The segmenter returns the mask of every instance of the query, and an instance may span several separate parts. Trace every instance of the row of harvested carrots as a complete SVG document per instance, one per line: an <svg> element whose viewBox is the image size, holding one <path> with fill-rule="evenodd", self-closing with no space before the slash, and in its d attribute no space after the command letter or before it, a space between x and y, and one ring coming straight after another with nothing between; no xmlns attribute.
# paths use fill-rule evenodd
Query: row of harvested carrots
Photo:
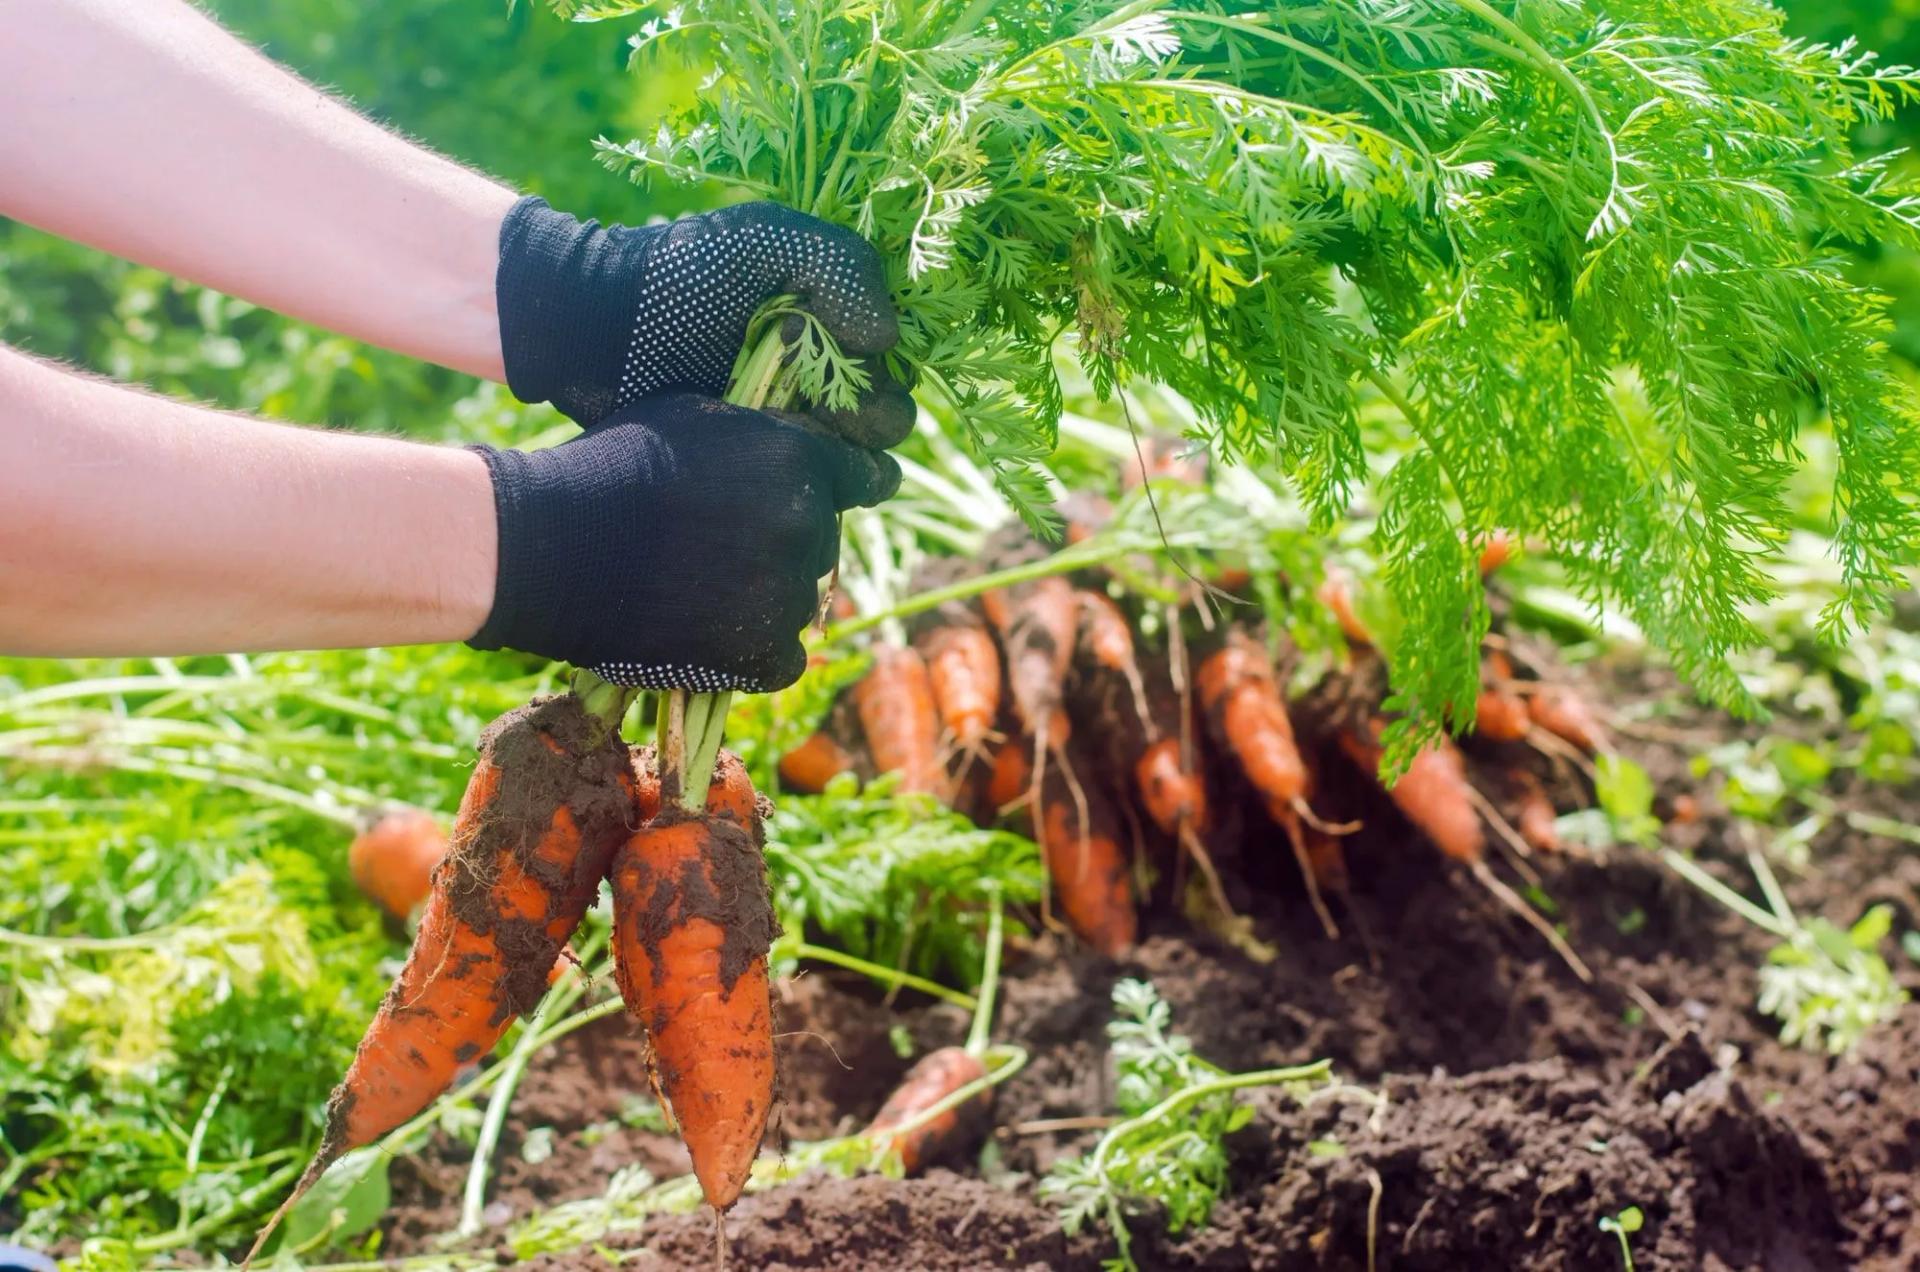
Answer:
<svg viewBox="0 0 1920 1272"><path fill-rule="evenodd" d="M1315 777L1266 643L1238 624L1147 648L1126 609L1093 576L1047 578L943 606L915 621L906 644L876 647L871 667L834 705L820 729L780 760L785 788L815 793L840 774L898 774L898 788L935 796L985 822L1020 813L1042 848L1059 914L1078 937L1109 955L1125 951L1137 935L1136 855L1126 844L1155 838L1174 847L1176 870L1192 863L1222 909L1226 906L1208 846L1216 825L1210 794L1229 780L1251 789L1297 860L1313 908L1330 936L1338 930L1326 898L1349 888L1342 838L1359 827L1322 818L1314 809ZM1462 752L1445 741L1419 754L1388 795L1407 820L1539 929L1546 925L1486 868L1489 825L1524 853L1557 849L1556 811L1541 781L1524 766L1510 766L1512 823L1470 781ZM1473 729L1492 743L1529 742L1573 757L1605 747L1604 732L1576 693L1521 676L1497 640L1487 649ZM1314 721L1361 770L1374 774L1381 760L1380 668L1343 578L1334 578L1320 595L1346 632L1351 653L1330 710ZM1505 543L1495 542L1482 564L1490 571L1505 557ZM1208 771L1223 759L1234 775Z"/></svg>

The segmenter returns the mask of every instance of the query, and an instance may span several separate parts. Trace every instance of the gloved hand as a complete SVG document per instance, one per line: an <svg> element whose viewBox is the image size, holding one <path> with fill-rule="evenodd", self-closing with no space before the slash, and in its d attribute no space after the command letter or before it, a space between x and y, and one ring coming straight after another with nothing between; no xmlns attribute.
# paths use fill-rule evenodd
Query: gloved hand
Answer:
<svg viewBox="0 0 1920 1272"><path fill-rule="evenodd" d="M851 412L813 411L831 434L873 449L895 445L910 432L916 416L908 389L890 376L880 356L898 340L898 326L879 257L866 241L849 230L769 202L748 203L643 229L583 223L532 196L517 203L502 224L496 294L508 387L524 402L550 401L587 429L642 398L671 388L721 394L756 310L773 297L792 293L850 355L861 356L874 385Z"/></svg>
<svg viewBox="0 0 1920 1272"><path fill-rule="evenodd" d="M799 634L816 612L818 579L831 570L838 556L838 511L877 504L897 490L901 472L890 456L825 437L810 427L684 392L657 397L617 413L592 432L550 449L527 452L479 447L493 478L498 530L498 570L492 612L470 644L479 649L516 648L585 667L618 684L658 689L773 691L794 682L806 665Z"/></svg>

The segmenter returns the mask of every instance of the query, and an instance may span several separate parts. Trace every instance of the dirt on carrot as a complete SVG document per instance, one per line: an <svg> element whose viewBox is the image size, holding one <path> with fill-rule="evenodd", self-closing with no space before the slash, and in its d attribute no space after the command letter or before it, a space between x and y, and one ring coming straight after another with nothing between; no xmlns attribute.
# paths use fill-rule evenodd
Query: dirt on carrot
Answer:
<svg viewBox="0 0 1920 1272"><path fill-rule="evenodd" d="M622 844L610 870L615 900L616 975L630 1014L646 1029L658 1084L678 1123L707 1202L719 1210L734 1204L744 1186L771 1112L775 1083L767 952L778 930L769 895L761 846L761 803L737 757L723 752L715 768L705 814L667 807Z"/></svg>

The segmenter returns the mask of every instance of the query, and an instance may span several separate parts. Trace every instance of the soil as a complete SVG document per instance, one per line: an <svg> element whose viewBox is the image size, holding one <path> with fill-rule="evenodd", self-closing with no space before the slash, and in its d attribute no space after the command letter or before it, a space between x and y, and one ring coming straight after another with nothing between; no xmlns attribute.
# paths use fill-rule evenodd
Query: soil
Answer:
<svg viewBox="0 0 1920 1272"><path fill-rule="evenodd" d="M1204 1228L1171 1235L1153 1214L1131 1223L1140 1266L1171 1269L1621 1269L1621 1245L1598 1221L1632 1206L1645 1218L1630 1244L1637 1269L1920 1268L1920 1011L1910 1006L1843 1060L1786 1046L1754 1007L1756 971L1771 941L1641 853L1567 854L1538 864L1568 939L1598 976L1583 986L1541 938L1419 839L1360 777L1327 761L1323 813L1368 823L1347 845L1353 883L1339 943L1322 935L1278 830L1252 829L1219 864L1276 959L1264 965L1161 908L1143 914L1141 944L1117 962L1044 938L1010 959L997 1035L1029 1049L1031 1063L997 1092L993 1130L975 1157L911 1180L815 1175L742 1200L725 1221L733 1267L776 1269L1097 1268L1114 1247L1094 1232L1069 1238L1036 1194L1037 1177L1061 1156L1087 1150L1095 1133L1046 1131L1028 1124L1110 1110L1104 1031L1116 978L1150 977L1200 1054L1234 1071L1329 1058L1348 1086L1303 1106L1263 1089L1254 1121L1231 1139L1231 1189ZM643 1045L617 1016L570 1037L534 1063L515 1104L486 1218L499 1225L559 1201L598 1195L613 1171L634 1161L661 1176L687 1169L674 1138L619 1120L646 1088ZM954 1008L904 1000L889 1006L860 978L811 972L779 988L784 1136L805 1140L847 1131L869 1119L918 1053L961 1040L966 1022ZM1663 815L1687 794L1699 812L1667 837L1748 896L1744 841L1687 764L1695 753L1751 729L1687 703L1666 672L1630 663L1579 669L1591 695L1622 716L1635 701L1664 703L1659 726L1625 732L1618 744L1654 776ZM1811 845L1817 869L1784 881L1795 907L1846 925L1876 901L1894 906L1898 931L1920 923L1920 855L1909 845L1835 827ZM382 1254L421 1252L455 1221L470 1149L449 1139L394 1167L395 1203ZM664 1217L585 1249L538 1259L542 1269L713 1268L712 1220L702 1214ZM1827 793L1843 807L1920 821L1920 790L1839 782ZM1818 719L1774 719L1770 731L1838 732ZM1895 955L1904 987L1920 993L1915 964ZM1566 781L1555 790L1564 809L1580 792ZM552 1154L529 1164L529 1136Z"/></svg>

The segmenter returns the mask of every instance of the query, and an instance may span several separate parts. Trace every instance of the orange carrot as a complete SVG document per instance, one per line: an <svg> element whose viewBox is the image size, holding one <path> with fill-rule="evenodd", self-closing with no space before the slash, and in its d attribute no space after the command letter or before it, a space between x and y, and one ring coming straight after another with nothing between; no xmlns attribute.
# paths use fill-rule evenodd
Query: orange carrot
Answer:
<svg viewBox="0 0 1920 1272"><path fill-rule="evenodd" d="M1261 795L1271 816L1286 832L1307 887L1310 902L1330 939L1338 937L1338 928L1326 906L1301 831L1302 823L1327 833L1339 829L1322 822L1309 806L1310 777L1299 749L1288 712L1264 648L1236 627L1219 648L1200 662L1196 677L1199 701L1224 749L1233 755L1252 786Z"/></svg>
<svg viewBox="0 0 1920 1272"><path fill-rule="evenodd" d="M449 1085L461 1067L491 1051L516 1017L538 1005L559 956L589 906L634 811L625 749L616 735L588 716L579 699L569 694L541 699L501 716L483 732L476 764L459 810L448 854L433 871L432 888L406 965L379 1008L341 1084L328 1102L321 1145L292 1193L255 1242L255 1254L291 1205L345 1152L373 1142L415 1116Z"/></svg>
<svg viewBox="0 0 1920 1272"><path fill-rule="evenodd" d="M1137 923L1126 852L1121 843L1110 811L1095 789L1085 790L1087 814L1084 824L1076 801L1056 774L1045 780L1040 808L1034 814L1034 838L1041 848L1057 902L1069 928L1087 944L1113 958L1129 950L1137 937Z"/></svg>
<svg viewBox="0 0 1920 1272"><path fill-rule="evenodd" d="M1551 800L1537 779L1524 771L1519 773L1521 794L1516 822L1518 833L1529 846L1540 852L1554 852L1560 849L1561 843L1556 824L1557 813Z"/></svg>
<svg viewBox="0 0 1920 1272"><path fill-rule="evenodd" d="M1590 754L1610 749L1606 730L1586 701L1572 690L1563 686L1543 685L1529 699L1528 706L1533 722L1539 727Z"/></svg>
<svg viewBox="0 0 1920 1272"><path fill-rule="evenodd" d="M819 794L834 778L855 768L855 758L827 732L816 731L782 756L778 763L778 773L783 789L802 794Z"/></svg>
<svg viewBox="0 0 1920 1272"><path fill-rule="evenodd" d="M1398 782L1387 791L1392 801L1413 826L1428 837L1446 856L1466 863L1478 862L1484 857L1486 845L1484 831L1467 781L1465 761L1456 747L1444 740L1418 753ZM1382 725L1375 720L1369 740L1344 731L1338 740L1351 758L1370 774L1377 772L1382 753L1377 741Z"/></svg>
<svg viewBox="0 0 1920 1272"><path fill-rule="evenodd" d="M912 1067L867 1128L866 1135L877 1138L888 1134L987 1073L983 1062L962 1047L950 1046L928 1053ZM889 1149L898 1154L904 1172L909 1175L963 1148L965 1124L975 1120L965 1115L984 1109L986 1092L942 1113L914 1129L889 1135Z"/></svg>
<svg viewBox="0 0 1920 1272"><path fill-rule="evenodd" d="M1513 537L1505 531L1497 530L1490 534L1482 549L1479 565L1479 572L1484 577L1498 570L1510 557L1513 544Z"/></svg>
<svg viewBox="0 0 1920 1272"><path fill-rule="evenodd" d="M987 592L981 597L982 607L1003 641L1013 709L1024 729L1042 746L1052 749L1064 747L1071 729L1063 707L1065 679L1075 645L1080 611L1073 588L1063 577L1051 576L1009 588Z"/></svg>
<svg viewBox="0 0 1920 1272"><path fill-rule="evenodd" d="M1000 706L1001 672L999 652L990 633L972 621L931 627L916 642L925 659L933 697L943 729L954 746L966 753L977 753L991 731Z"/></svg>
<svg viewBox="0 0 1920 1272"><path fill-rule="evenodd" d="M1163 832L1176 835L1184 822L1198 832L1207 829L1209 814L1205 785L1198 775L1182 766L1178 739L1165 736L1147 747L1136 762L1134 773L1137 788L1150 819Z"/></svg>
<svg viewBox="0 0 1920 1272"><path fill-rule="evenodd" d="M1121 476L1122 489L1133 490L1150 480L1166 480L1198 488L1206 483L1210 469L1209 456L1204 444L1181 437L1153 434L1138 438L1136 454L1125 461Z"/></svg>
<svg viewBox="0 0 1920 1272"><path fill-rule="evenodd" d="M776 929L760 851L758 799L738 758L721 753L703 816L667 807L620 846L613 863L616 976L629 1011L647 1032L661 1091L680 1128L707 1203L720 1211L731 1206L745 1186L773 1101L774 1063L766 955Z"/></svg>
<svg viewBox="0 0 1920 1272"><path fill-rule="evenodd" d="M1482 689L1476 703L1475 731L1481 736L1493 741L1511 742L1525 739L1531 727L1528 708L1525 701L1501 687L1491 684Z"/></svg>
<svg viewBox="0 0 1920 1272"><path fill-rule="evenodd" d="M348 852L349 873L357 887L394 919L405 920L430 895L432 871L448 850L448 838L437 818L421 809L401 807L384 811L351 842Z"/></svg>
<svg viewBox="0 0 1920 1272"><path fill-rule="evenodd" d="M1349 642L1356 645L1370 646L1374 643L1371 633L1358 616L1354 606L1352 577L1343 570L1330 567L1316 595L1332 614Z"/></svg>
<svg viewBox="0 0 1920 1272"><path fill-rule="evenodd" d="M927 665L916 650L893 645L877 646L872 668L854 688L853 694L861 725L877 771L901 773L900 791L941 794L947 785L939 753L939 724Z"/></svg>
<svg viewBox="0 0 1920 1272"><path fill-rule="evenodd" d="M1555 928L1495 874L1485 860L1486 839L1480 817L1481 798L1468 780L1464 758L1456 747L1444 740L1418 753L1388 795L1408 821L1436 845L1445 856L1462 863L1501 905L1534 928L1582 981L1591 983L1594 975ZM1373 720L1366 736L1342 730L1338 740L1344 751L1369 774L1377 774L1382 753L1378 740L1384 727L1381 721Z"/></svg>
<svg viewBox="0 0 1920 1272"><path fill-rule="evenodd" d="M998 810L1014 803L1028 793L1033 771L1030 755L1030 741L1020 737L1012 737L998 745L992 754L991 776L987 788L987 799L992 810Z"/></svg>

